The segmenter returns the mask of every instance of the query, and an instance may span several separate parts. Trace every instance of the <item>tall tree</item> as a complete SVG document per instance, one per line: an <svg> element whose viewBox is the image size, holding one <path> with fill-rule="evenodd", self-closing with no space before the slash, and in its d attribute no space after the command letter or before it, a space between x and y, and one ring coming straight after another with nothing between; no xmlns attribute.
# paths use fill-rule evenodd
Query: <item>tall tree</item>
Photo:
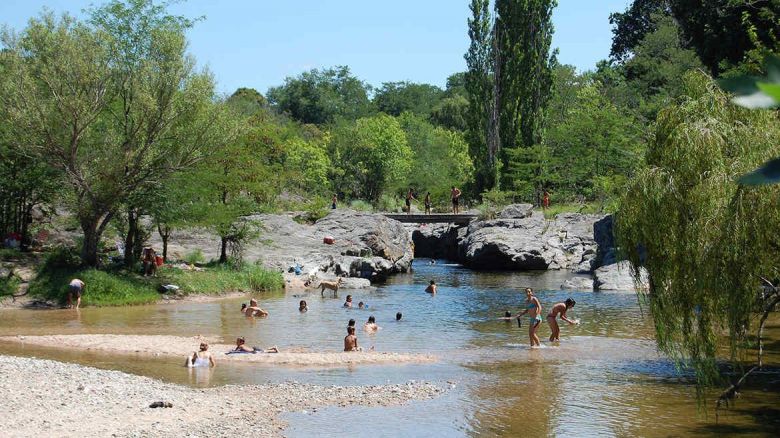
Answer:
<svg viewBox="0 0 780 438"><path fill-rule="evenodd" d="M320 124L332 123L340 119L355 120L361 117L367 116L374 112L373 106L368 97L371 87L351 74L348 66L339 66L322 70L313 69L294 78L287 77L283 85L269 89L267 95L269 102L282 112L287 113L293 118L303 123Z"/></svg>
<svg viewBox="0 0 780 438"><path fill-rule="evenodd" d="M10 84L0 92L3 105L9 106L14 133L35 151L47 157L52 165L64 172L74 195L74 209L84 234L82 262L93 267L98 264L98 241L122 202L141 186L199 161L210 147L224 140L219 107L214 102L214 85L209 74L195 71L193 59L185 55L186 40L183 32L192 24L189 20L171 15L150 0L113 1L89 12L90 22L79 22L68 16L56 20L50 12L31 22L18 39L6 32L2 43L16 58L9 70Z"/></svg>
<svg viewBox="0 0 780 438"><path fill-rule="evenodd" d="M377 90L373 100L378 110L390 115L397 116L404 112L410 112L427 117L431 115L432 109L443 97L444 91L433 85L408 82L386 82Z"/></svg>
<svg viewBox="0 0 780 438"><path fill-rule="evenodd" d="M652 18L655 13L671 17L670 0L634 0L624 12L610 13L609 22L613 26L612 31L613 36L610 57L613 61L620 62L627 60L634 52L635 48L647 35L657 29L657 21Z"/></svg>

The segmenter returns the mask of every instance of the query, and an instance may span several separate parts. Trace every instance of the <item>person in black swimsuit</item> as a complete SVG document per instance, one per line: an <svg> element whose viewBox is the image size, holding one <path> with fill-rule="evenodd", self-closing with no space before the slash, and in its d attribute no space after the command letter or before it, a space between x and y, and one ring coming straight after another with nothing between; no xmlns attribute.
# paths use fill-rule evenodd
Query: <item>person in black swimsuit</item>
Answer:
<svg viewBox="0 0 780 438"><path fill-rule="evenodd" d="M462 192L454 186L452 186L451 191L451 198L452 202L453 214L459 214L459 197L461 196Z"/></svg>

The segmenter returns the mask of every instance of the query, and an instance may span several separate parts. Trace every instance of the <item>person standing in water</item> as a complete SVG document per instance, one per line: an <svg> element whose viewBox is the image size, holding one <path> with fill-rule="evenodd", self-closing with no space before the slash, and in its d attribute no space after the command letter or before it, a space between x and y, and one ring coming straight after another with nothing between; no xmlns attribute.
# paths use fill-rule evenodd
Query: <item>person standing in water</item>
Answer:
<svg viewBox="0 0 780 438"><path fill-rule="evenodd" d="M526 309L517 315L518 318L526 314L529 314L529 338L531 347L540 346L540 341L536 332L542 320L541 314L542 312L542 307L539 301L535 296L531 288L525 288L526 298Z"/></svg>
<svg viewBox="0 0 780 438"><path fill-rule="evenodd" d="M425 213L426 215L430 215L431 214L431 210L432 204L431 199L430 192L427 192L425 197L424 200Z"/></svg>
<svg viewBox="0 0 780 438"><path fill-rule="evenodd" d="M81 280L77 278L75 278L70 281L68 288L69 290L67 297L68 308L73 308L73 298L76 297L76 304L75 308L79 310L81 299L82 294L85 287L85 283Z"/></svg>
<svg viewBox="0 0 780 438"><path fill-rule="evenodd" d="M462 193L461 191L454 186L452 186L451 189L451 194L452 208L453 214L459 214L459 199Z"/></svg>
<svg viewBox="0 0 780 438"><path fill-rule="evenodd" d="M408 190L406 197L405 202L407 213L407 214L411 214L411 201L416 199L414 196L412 187L411 186Z"/></svg>
<svg viewBox="0 0 780 438"><path fill-rule="evenodd" d="M351 326L347 328L348 335L344 339L344 352L362 351L358 345L356 334L356 330L354 326Z"/></svg>
<svg viewBox="0 0 780 438"><path fill-rule="evenodd" d="M434 280L430 280L430 284L428 286L425 290L425 292L430 293L435 295L437 291L437 286Z"/></svg>
<svg viewBox="0 0 780 438"><path fill-rule="evenodd" d="M557 316L560 315L561 320L565 321L572 325L577 323L576 321L568 319L566 315L567 310L573 307L577 303L572 298L568 298L563 302L556 303L552 308L550 312L547 316L547 321L550 326L552 333L549 339L551 342L560 341L560 328L557 322Z"/></svg>

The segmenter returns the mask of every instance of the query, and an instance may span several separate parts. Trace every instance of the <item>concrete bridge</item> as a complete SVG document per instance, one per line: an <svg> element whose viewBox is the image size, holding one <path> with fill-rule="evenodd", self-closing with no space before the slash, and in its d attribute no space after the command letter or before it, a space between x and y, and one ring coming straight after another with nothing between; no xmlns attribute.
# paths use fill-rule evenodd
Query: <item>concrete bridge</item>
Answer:
<svg viewBox="0 0 780 438"><path fill-rule="evenodd" d="M428 215L422 214L394 214L384 213L385 216L403 223L451 223L459 225L467 225L473 220L477 219L477 215L471 214L432 214Z"/></svg>

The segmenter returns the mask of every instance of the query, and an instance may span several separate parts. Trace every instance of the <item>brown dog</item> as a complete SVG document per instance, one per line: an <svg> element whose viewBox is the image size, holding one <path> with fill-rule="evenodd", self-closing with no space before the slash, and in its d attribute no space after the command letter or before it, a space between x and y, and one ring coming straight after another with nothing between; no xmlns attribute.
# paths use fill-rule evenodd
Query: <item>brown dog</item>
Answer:
<svg viewBox="0 0 780 438"><path fill-rule="evenodd" d="M333 291L333 296L336 297L339 288L342 282L342 278L340 278L334 282L324 280L320 282L321 294L323 297L325 289L329 289Z"/></svg>

